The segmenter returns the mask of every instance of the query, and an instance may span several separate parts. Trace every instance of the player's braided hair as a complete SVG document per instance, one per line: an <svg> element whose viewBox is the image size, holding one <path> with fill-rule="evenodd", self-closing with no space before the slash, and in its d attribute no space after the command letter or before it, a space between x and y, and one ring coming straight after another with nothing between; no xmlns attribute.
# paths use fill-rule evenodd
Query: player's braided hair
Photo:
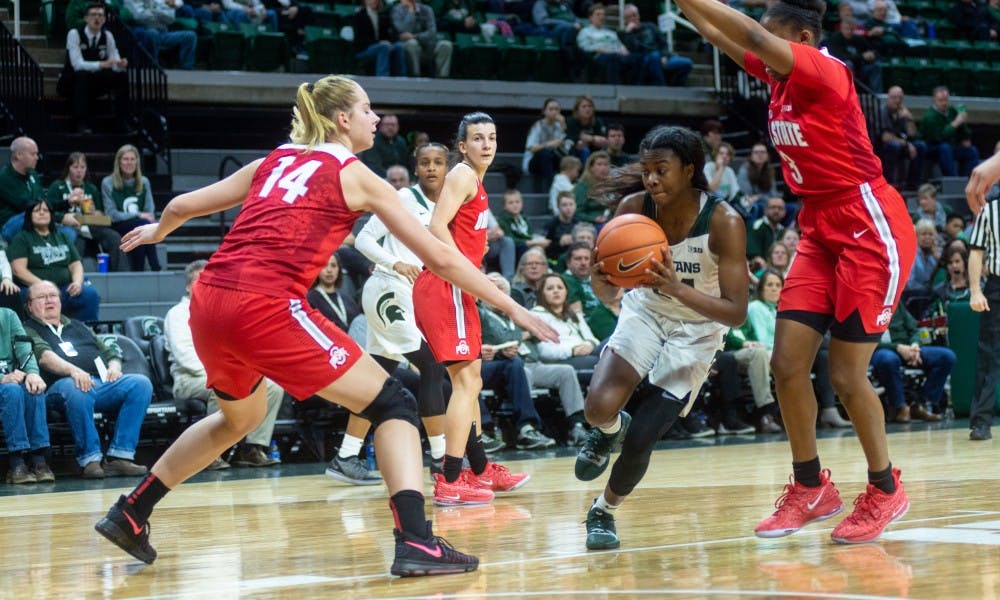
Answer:
<svg viewBox="0 0 1000 600"><path fill-rule="evenodd" d="M826 4L824 0L781 0L765 11L762 19L768 19L783 24L791 25L797 28L810 30L813 34L814 44L818 45L822 37L822 19L826 9Z"/></svg>

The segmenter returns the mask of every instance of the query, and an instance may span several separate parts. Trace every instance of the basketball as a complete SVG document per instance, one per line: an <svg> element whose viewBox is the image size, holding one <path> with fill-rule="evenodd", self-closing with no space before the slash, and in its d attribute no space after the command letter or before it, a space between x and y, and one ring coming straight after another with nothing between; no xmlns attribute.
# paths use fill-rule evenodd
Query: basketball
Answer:
<svg viewBox="0 0 1000 600"><path fill-rule="evenodd" d="M645 270L652 268L652 259L662 260L662 250L669 247L665 235L659 225L648 217L638 214L626 214L614 218L601 229L596 241L597 254L596 261L601 263L611 283L621 287L635 287L648 281Z"/></svg>

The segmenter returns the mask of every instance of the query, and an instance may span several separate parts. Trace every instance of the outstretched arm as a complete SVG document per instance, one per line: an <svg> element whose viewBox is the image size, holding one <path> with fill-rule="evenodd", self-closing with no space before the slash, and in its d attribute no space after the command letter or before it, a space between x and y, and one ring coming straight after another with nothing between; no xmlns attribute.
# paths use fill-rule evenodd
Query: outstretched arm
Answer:
<svg viewBox="0 0 1000 600"><path fill-rule="evenodd" d="M121 249L127 252L141 245L159 243L170 233L179 227L189 219L216 213L241 204L249 191L253 176L263 159L258 159L224 179L208 186L179 195L170 201L163 211L159 222L135 228L122 237Z"/></svg>
<svg viewBox="0 0 1000 600"><path fill-rule="evenodd" d="M749 51L759 57L778 74L786 75L792 71L793 57L789 42L772 34L750 17L716 0L675 0L685 15L708 41L728 55L742 67L745 52Z"/></svg>
<svg viewBox="0 0 1000 600"><path fill-rule="evenodd" d="M559 337L554 330L515 302L510 296L502 292L453 246L448 245L431 235L409 211L400 209L396 191L385 181L375 174L358 160L341 171L341 181L345 198L352 198L351 208L357 210L370 210L378 216L391 233L414 252L424 263L427 268L442 278L460 287L469 293L504 311L520 326L542 340L555 341Z"/></svg>

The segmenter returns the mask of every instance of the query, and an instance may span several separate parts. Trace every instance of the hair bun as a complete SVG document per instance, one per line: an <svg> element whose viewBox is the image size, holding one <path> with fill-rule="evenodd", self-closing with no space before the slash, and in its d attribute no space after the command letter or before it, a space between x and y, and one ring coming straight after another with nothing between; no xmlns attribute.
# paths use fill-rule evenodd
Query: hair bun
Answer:
<svg viewBox="0 0 1000 600"><path fill-rule="evenodd" d="M817 12L822 19L827 7L825 0L780 0L781 3L793 6L805 10Z"/></svg>

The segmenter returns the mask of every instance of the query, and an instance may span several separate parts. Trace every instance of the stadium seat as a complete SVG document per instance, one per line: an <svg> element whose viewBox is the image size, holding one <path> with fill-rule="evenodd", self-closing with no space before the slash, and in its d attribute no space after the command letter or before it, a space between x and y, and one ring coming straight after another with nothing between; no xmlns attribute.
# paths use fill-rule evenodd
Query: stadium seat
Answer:
<svg viewBox="0 0 1000 600"><path fill-rule="evenodd" d="M246 66L247 70L268 72L282 70L287 72L290 55L289 46L284 33L260 31L250 39L249 49L246 56Z"/></svg>
<svg viewBox="0 0 1000 600"><path fill-rule="evenodd" d="M305 34L306 44L309 56L308 65L310 72L317 73L347 73L353 71L354 59L353 45L340 37L336 30L331 28L310 26L305 28Z"/></svg>
<svg viewBox="0 0 1000 600"><path fill-rule="evenodd" d="M164 333L164 318L155 316L146 315L130 317L123 322L123 334L134 341L143 353L144 355L149 356L149 344L151 339L156 336Z"/></svg>
<svg viewBox="0 0 1000 600"><path fill-rule="evenodd" d="M209 55L209 67L214 70L242 70L247 44L246 36L242 32L225 24L205 23L206 27L213 32L212 45Z"/></svg>

